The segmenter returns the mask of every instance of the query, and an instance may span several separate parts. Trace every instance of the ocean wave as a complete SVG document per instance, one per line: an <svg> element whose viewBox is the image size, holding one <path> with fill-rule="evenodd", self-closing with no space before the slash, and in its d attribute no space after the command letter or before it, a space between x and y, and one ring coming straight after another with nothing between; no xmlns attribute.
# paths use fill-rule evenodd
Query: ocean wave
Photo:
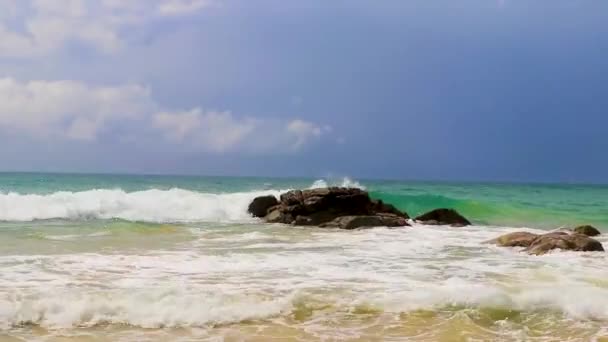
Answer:
<svg viewBox="0 0 608 342"><path fill-rule="evenodd" d="M41 294L22 297L17 293L11 298L0 298L0 329L8 329L12 327L26 325L35 325L53 329L60 329L76 327L92 327L101 325L116 324L135 326L143 328L198 327L214 324L236 323L247 320L268 318L290 308L291 301L290 297L278 298L213 293L189 292L180 288L119 290L97 292L67 291L56 290L54 294Z"/></svg>
<svg viewBox="0 0 608 342"><path fill-rule="evenodd" d="M165 328L198 327L237 323L253 320L267 320L277 317L309 316L305 319L314 319L314 306L337 317L355 313L372 314L376 316L415 313L421 310L433 312L474 312L481 313L491 311L502 312L505 316L497 319L508 319L508 315L530 316L541 314L556 320L607 321L608 316L606 296L607 290L582 285L569 287L559 283L555 288L534 285L514 291L487 284L478 284L460 279L453 279L413 291L391 293L382 295L362 294L355 296L349 293L347 299L341 300L337 294L323 297L311 294L299 294L295 291L282 295L268 295L222 292L218 288L214 292L194 291L179 287L167 288L148 288L94 291L87 292L79 290L63 291L55 288L52 293L22 294L18 292L0 300L0 329L29 325L35 325L50 329L60 329L106 325L125 325L143 328ZM587 295L580 299L580 291Z"/></svg>
<svg viewBox="0 0 608 342"><path fill-rule="evenodd" d="M561 281L551 286L533 283L524 287L506 288L498 284L480 283L460 278L453 278L433 284L427 283L408 289L393 289L388 293L361 292L331 293L320 295L297 290L284 293L262 294L253 286L247 291L238 290L236 286L228 284L226 292L216 286L213 290L190 289L176 284L172 287L148 287L94 290L85 288L66 290L50 287L35 293L26 293L20 290L0 297L0 330L26 325L34 325L49 329L62 329L111 325L123 325L144 328L169 328L202 327L245 322L256 320L266 321L278 317L294 317L305 320L317 318L324 313L336 317L358 314L392 317L396 314L410 314L422 311L441 313L469 312L480 314L495 311L494 315L505 315L495 320L509 320L509 316L532 317L539 314L557 321L577 320L608 322L607 297L608 289L584 283ZM580 293L587 294L581 298Z"/></svg>
<svg viewBox="0 0 608 342"><path fill-rule="evenodd" d="M38 220L59 219L81 220L92 219L121 219L129 221L136 221L160 223L197 222L219 222L252 221L251 217L247 212L248 205L256 196L271 195L277 196L290 189L278 190L264 190L230 193L205 193L177 188L168 190L154 189L130 192L119 189L96 189L77 192L61 191L46 195L36 194L22 194L13 192L0 194L0 221L13 221L22 222ZM317 180L309 188L318 188L332 186L365 187L347 177L339 182L329 182L325 180Z"/></svg>
<svg viewBox="0 0 608 342"><path fill-rule="evenodd" d="M157 222L229 221L246 220L251 219L246 210L251 200L257 196L270 194L279 195L281 191L275 190L220 194L202 193L181 189L162 190L154 189L142 191L129 192L119 189L98 189L79 192L58 192L46 195L9 193L0 195L0 221L27 221L53 219L111 219L115 218L132 221Z"/></svg>
<svg viewBox="0 0 608 342"><path fill-rule="evenodd" d="M146 328L173 327L202 327L259 320L266 321L295 319L310 325L328 318L349 320L354 314L383 316L382 320L397 317L396 324L403 324L399 317L422 310L438 314L471 312L494 315L494 320L506 320L513 315L525 318L540 316L555 319L558 324L571 320L608 322L608 286L605 267L605 253L553 253L540 257L519 253L518 250L479 244L487 239L516 229L427 227L416 225L406 229L376 229L350 232L272 229L261 231L242 230L219 236L200 231L201 238L181 245L179 250L156 250L143 253L90 253L47 255L16 255L0 256L4 276L0 280L0 330L30 324L52 329L106 325L124 325Z"/></svg>

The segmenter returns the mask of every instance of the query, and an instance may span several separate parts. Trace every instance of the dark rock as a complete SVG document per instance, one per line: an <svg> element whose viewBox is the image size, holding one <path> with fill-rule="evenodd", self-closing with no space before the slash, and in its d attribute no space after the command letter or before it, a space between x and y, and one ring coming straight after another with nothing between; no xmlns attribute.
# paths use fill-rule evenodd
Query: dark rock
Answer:
<svg viewBox="0 0 608 342"><path fill-rule="evenodd" d="M535 239L530 246L529 246L524 250L530 254L537 255L541 255L555 249L571 251L604 251L602 244L598 241L582 234L564 234L550 233L539 236Z"/></svg>
<svg viewBox="0 0 608 342"><path fill-rule="evenodd" d="M353 188L332 187L316 189L290 191L281 195L278 205L267 207L266 222L291 224L305 226L320 226L326 224L338 227L355 227L375 225L384 226L407 225L408 215L389 204L370 199L369 194L364 190ZM332 222L341 217L352 217L341 221ZM375 219L367 218L351 218L355 217L374 217L379 216Z"/></svg>
<svg viewBox="0 0 608 342"><path fill-rule="evenodd" d="M302 215L298 216L292 224L296 225L305 226L319 226L323 224L333 220L337 217L342 217L334 212L330 211L320 211L307 215Z"/></svg>
<svg viewBox="0 0 608 342"><path fill-rule="evenodd" d="M381 214L383 215L369 216L342 216L319 226L326 228L337 228L349 230L360 228L381 227L398 227L409 226L406 220L402 217L391 214Z"/></svg>
<svg viewBox="0 0 608 342"><path fill-rule="evenodd" d="M529 247L532 243L539 235L527 232L514 232L507 234L503 235L497 238L486 242L487 243L495 244L502 247Z"/></svg>
<svg viewBox="0 0 608 342"><path fill-rule="evenodd" d="M255 217L263 218L267 215L269 209L275 206L279 203L275 196L269 195L267 196L261 196L256 198L249 204L248 211L251 214Z"/></svg>
<svg viewBox="0 0 608 342"><path fill-rule="evenodd" d="M575 228L574 227L574 232L588 236L596 236L601 234L601 232L592 226L588 225L583 225Z"/></svg>
<svg viewBox="0 0 608 342"><path fill-rule="evenodd" d="M280 201L283 205L287 205L287 206L301 203L303 200L302 191L300 190L294 190L280 195Z"/></svg>
<svg viewBox="0 0 608 342"><path fill-rule="evenodd" d="M373 200L371 205L372 207L372 211L377 212L394 214L394 215L402 217L409 220L409 216L405 213L399 210L394 206L391 204L385 203L381 200Z"/></svg>
<svg viewBox="0 0 608 342"><path fill-rule="evenodd" d="M331 211L357 214L366 210L371 201L366 191L358 189L344 188L323 188L321 189L299 190L290 191L281 195L281 204L285 211L290 212L295 218L299 215L307 215L324 211Z"/></svg>
<svg viewBox="0 0 608 342"><path fill-rule="evenodd" d="M431 225L449 225L457 227L466 226L471 224L469 221L455 210L442 208L443 209L436 209L419 216L414 219L421 223Z"/></svg>

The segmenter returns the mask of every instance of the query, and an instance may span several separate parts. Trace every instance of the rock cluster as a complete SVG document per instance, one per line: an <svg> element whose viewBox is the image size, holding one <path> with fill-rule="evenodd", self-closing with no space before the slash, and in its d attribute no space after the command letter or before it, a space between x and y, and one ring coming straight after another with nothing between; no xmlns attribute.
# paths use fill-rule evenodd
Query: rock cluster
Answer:
<svg viewBox="0 0 608 342"><path fill-rule="evenodd" d="M387 226L392 227L408 226L408 215L389 204L384 203L380 200L372 200L366 191L354 188L331 187L305 190L295 190L282 194L279 201L273 196L266 196L255 198L249 207L249 211L253 216L262 218L268 223L281 223L302 226L315 226L332 228L353 229L365 227Z"/></svg>
<svg viewBox="0 0 608 342"><path fill-rule="evenodd" d="M280 223L301 226L312 226L328 228L353 229L371 227L400 227L409 226L408 222L409 218L408 214L380 200L373 200L366 191L355 188L332 187L304 190L294 190L282 194L279 199L272 195L257 197L250 204L248 210L252 216L260 218L269 223ZM515 232L503 235L487 242L503 247L523 247L525 252L535 255L541 255L554 250L581 251L604 251L602 243L590 237L599 235L600 231L590 225L583 225L572 229L555 231L544 234L536 234L529 232ZM470 225L470 221L453 209L439 208L416 217L414 221L427 225L449 225L455 227L460 227Z"/></svg>

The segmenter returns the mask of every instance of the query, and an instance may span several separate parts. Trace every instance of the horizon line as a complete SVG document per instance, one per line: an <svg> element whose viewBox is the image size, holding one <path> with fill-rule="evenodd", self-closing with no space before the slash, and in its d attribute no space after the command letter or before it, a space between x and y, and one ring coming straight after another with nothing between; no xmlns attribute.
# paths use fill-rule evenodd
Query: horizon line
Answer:
<svg viewBox="0 0 608 342"><path fill-rule="evenodd" d="M300 180L339 179L349 178L356 181L374 181L397 182L426 183L463 184L482 184L505 185L543 185L547 186L554 185L589 186L608 186L608 182L566 181L532 180L514 180L496 179L492 180L456 179L426 179L404 178L378 177L360 177L348 175L333 177L323 176L285 175L281 176L273 175L258 176L254 175L223 175L196 173L143 173L123 171L92 172L82 171L46 171L0 170L0 175L13 174L30 174L87 176L123 176L156 177L190 177L213 178L238 178L261 179L271 178Z"/></svg>

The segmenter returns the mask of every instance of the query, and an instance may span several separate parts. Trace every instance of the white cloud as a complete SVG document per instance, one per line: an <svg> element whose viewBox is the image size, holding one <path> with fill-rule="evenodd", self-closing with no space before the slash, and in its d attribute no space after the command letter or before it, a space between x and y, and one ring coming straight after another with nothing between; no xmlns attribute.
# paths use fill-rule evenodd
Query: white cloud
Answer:
<svg viewBox="0 0 608 342"><path fill-rule="evenodd" d="M239 120L233 117L230 112L203 112L200 108L196 108L189 111L172 113L168 112L157 113L154 117L154 125L163 131L167 139L182 143L183 142L189 144L193 143L207 150L218 152L223 152L232 148L240 144L256 127L254 120L248 119L243 119Z"/></svg>
<svg viewBox="0 0 608 342"><path fill-rule="evenodd" d="M297 149L313 139L318 139L322 134L327 132L331 132L331 127L327 126L321 127L310 122L305 121L297 119L288 123L286 127L287 132L293 135L296 140L292 146Z"/></svg>
<svg viewBox="0 0 608 342"><path fill-rule="evenodd" d="M18 11L18 5L17 0L4 0L0 2L0 20L4 19L5 20L9 19L17 15Z"/></svg>
<svg viewBox="0 0 608 342"><path fill-rule="evenodd" d="M59 2L56 0L31 0L31 5L38 13L50 15L56 15L60 17L83 17L87 14L87 10L85 1L81 0L63 0Z"/></svg>
<svg viewBox="0 0 608 342"><path fill-rule="evenodd" d="M158 6L158 12L162 15L178 15L189 14L197 11L205 7L210 6L210 1L206 0L170 0L162 2Z"/></svg>
<svg viewBox="0 0 608 342"><path fill-rule="evenodd" d="M98 132L108 122L114 120L136 119L144 115L155 106L150 99L148 89L138 85L126 85L114 87L90 87L80 82L74 81L42 81L20 82L10 78L2 78L0 82L0 128L18 129L36 136L56 136L88 140L95 139Z"/></svg>
<svg viewBox="0 0 608 342"><path fill-rule="evenodd" d="M73 41L86 44L104 53L113 53L121 49L125 44L125 39L131 31L143 27L149 22L169 16L193 14L210 5L209 0L63 0L25 0L18 2L14 0L2 0L0 7L0 57L34 57L46 55Z"/></svg>
<svg viewBox="0 0 608 342"><path fill-rule="evenodd" d="M271 119L237 118L229 112L205 111L199 108L188 111L176 112L165 112L157 113L154 117L154 126L163 131L166 139L175 142L214 152L223 152L231 150L243 150L256 153L272 151L296 151L308 144L320 139L324 133L328 133L331 129L327 126L322 127L314 123L298 119L290 121Z"/></svg>
<svg viewBox="0 0 608 342"><path fill-rule="evenodd" d="M153 100L149 88L135 84L108 86L92 86L76 81L39 81L21 82L11 78L0 78L0 130L25 133L42 140L49 138L71 140L92 141L98 139L100 134L111 125L134 127L127 134L135 140L146 137L151 132L159 132L164 138L164 143L217 153L239 151L260 153L279 152L293 152L322 138L331 128L300 119L288 120L238 117L227 111L203 111L200 107L185 111L165 109Z"/></svg>

